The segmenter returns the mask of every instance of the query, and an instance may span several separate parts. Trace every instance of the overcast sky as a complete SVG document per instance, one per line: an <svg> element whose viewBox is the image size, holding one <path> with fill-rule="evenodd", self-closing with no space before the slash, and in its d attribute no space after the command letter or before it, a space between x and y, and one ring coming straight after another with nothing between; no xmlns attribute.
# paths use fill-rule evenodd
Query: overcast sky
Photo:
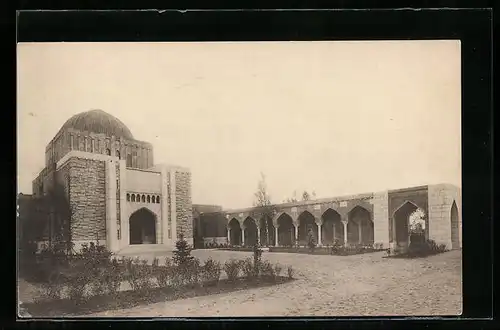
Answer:
<svg viewBox="0 0 500 330"><path fill-rule="evenodd" d="M261 172L265 173L273 202L280 202L295 191L314 190L318 198L435 183L450 183L461 186L461 127L460 45L458 41L397 41L393 42L290 42L268 43L66 43L20 44L18 48L18 190L31 194L31 180L43 169L45 146L70 116L91 109L101 109L117 117L127 125L136 139L153 143L155 163L166 163L189 167L192 172L193 203L215 204L230 208L251 206Z"/></svg>

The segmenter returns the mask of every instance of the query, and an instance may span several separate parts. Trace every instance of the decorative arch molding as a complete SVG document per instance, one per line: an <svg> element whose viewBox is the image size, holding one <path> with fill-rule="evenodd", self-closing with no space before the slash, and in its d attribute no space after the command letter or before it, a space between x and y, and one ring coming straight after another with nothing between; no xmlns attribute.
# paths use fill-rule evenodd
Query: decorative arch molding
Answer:
<svg viewBox="0 0 500 330"><path fill-rule="evenodd" d="M396 208L395 208L391 215L393 218L397 211L398 211L408 203L411 204L417 208L415 209L420 209L424 211L427 218L428 216L426 208L424 208L420 206L416 203L410 200L405 200ZM450 205L450 209L451 211L451 207Z"/></svg>
<svg viewBox="0 0 500 330"><path fill-rule="evenodd" d="M253 221L253 222L258 229L259 227L260 221L259 221L252 216L248 215L250 216L245 217L243 221L241 221L241 224L240 224L242 228L246 228L245 223L247 220L252 221Z"/></svg>
<svg viewBox="0 0 500 330"><path fill-rule="evenodd" d="M317 224L321 224L322 222L322 218L321 216L317 217L319 216L313 212L309 210L302 210L299 214L298 212L297 218L293 220L295 224L300 224L300 220L301 216L308 214L312 216L314 218L314 222Z"/></svg>
<svg viewBox="0 0 500 330"><path fill-rule="evenodd" d="M138 211L142 209L148 210L150 212L154 214L157 222L161 219L161 208L159 204L148 204L132 203L128 203L127 209L128 213L128 218Z"/></svg>
<svg viewBox="0 0 500 330"><path fill-rule="evenodd" d="M241 229L242 225L242 222L235 216L231 216L233 217L229 217L226 225L227 229L231 229L231 224L233 223L238 223L238 225ZM234 219L234 222L233 221Z"/></svg>
<svg viewBox="0 0 500 330"><path fill-rule="evenodd" d="M320 218L323 219L324 219L325 214L327 214L327 212L333 212L339 216L342 220L342 214L339 210L332 207L328 207L321 213Z"/></svg>
<svg viewBox="0 0 500 330"><path fill-rule="evenodd" d="M292 220L295 224L296 219L288 212L284 211L279 211L281 212L276 213L273 218L272 221L273 226L276 228L280 227L279 226L279 224L277 222L280 217L284 214L288 215Z"/></svg>
<svg viewBox="0 0 500 330"><path fill-rule="evenodd" d="M369 213L372 218L373 216L373 205L363 200L355 200L350 202L348 206L345 210L345 215L347 215L354 209L359 207L360 208L365 209Z"/></svg>

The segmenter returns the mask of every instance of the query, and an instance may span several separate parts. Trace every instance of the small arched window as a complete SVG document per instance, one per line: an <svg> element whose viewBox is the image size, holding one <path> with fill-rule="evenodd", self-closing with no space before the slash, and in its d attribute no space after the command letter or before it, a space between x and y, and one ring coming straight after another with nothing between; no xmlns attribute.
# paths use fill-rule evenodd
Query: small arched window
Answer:
<svg viewBox="0 0 500 330"><path fill-rule="evenodd" d="M148 195L147 198L147 203L150 203L151 201L151 196Z"/></svg>
<svg viewBox="0 0 500 330"><path fill-rule="evenodd" d="M135 202L136 201L135 196L135 194L132 194L131 199L132 202Z"/></svg>
<svg viewBox="0 0 500 330"><path fill-rule="evenodd" d="M120 151L117 150L116 153L116 158L117 156L120 160L121 159L120 156Z"/></svg>
<svg viewBox="0 0 500 330"><path fill-rule="evenodd" d="M127 198L126 196L128 202L129 200L130 202L130 194L127 193Z"/></svg>
<svg viewBox="0 0 500 330"><path fill-rule="evenodd" d="M142 202L146 202L145 195L142 195Z"/></svg>
<svg viewBox="0 0 500 330"><path fill-rule="evenodd" d="M160 197L158 196L156 196L156 203L160 203Z"/></svg>
<svg viewBox="0 0 500 330"><path fill-rule="evenodd" d="M111 151L108 147L106 150L106 155L110 156L111 155Z"/></svg>
<svg viewBox="0 0 500 330"><path fill-rule="evenodd" d="M136 197L136 202L140 202L141 200L141 198L139 194L137 194Z"/></svg>

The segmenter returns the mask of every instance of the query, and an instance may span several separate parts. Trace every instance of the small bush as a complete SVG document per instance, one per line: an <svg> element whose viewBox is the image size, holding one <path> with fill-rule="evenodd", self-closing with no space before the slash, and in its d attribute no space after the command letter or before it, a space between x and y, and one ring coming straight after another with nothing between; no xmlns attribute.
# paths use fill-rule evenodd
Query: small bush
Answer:
<svg viewBox="0 0 500 330"><path fill-rule="evenodd" d="M206 285L213 285L217 283L218 283L221 273L221 266L220 262L214 261L213 259L209 258L204 264L202 267L202 282Z"/></svg>
<svg viewBox="0 0 500 330"><path fill-rule="evenodd" d="M62 292L65 286L64 279L58 271L53 271L49 276L47 282L42 282L39 288L38 293L38 297L35 299L41 301L46 300L54 300L62 298Z"/></svg>
<svg viewBox="0 0 500 330"><path fill-rule="evenodd" d="M279 263L276 263L274 267L274 275L275 277L279 277L281 272L283 268Z"/></svg>
<svg viewBox="0 0 500 330"><path fill-rule="evenodd" d="M173 257L174 263L178 266L180 266L189 263L193 258L191 255L191 249L188 244L186 240L184 240L183 235L184 234L179 234L180 238L179 239L176 243L176 250L173 251L174 256Z"/></svg>
<svg viewBox="0 0 500 330"><path fill-rule="evenodd" d="M226 261L224 265L224 270L227 276L230 281L234 281L238 278L241 266L242 266L242 262L239 260L233 259L229 259L231 260Z"/></svg>
<svg viewBox="0 0 500 330"><path fill-rule="evenodd" d="M251 258L246 258L248 259L243 260L241 268L245 277L250 280L251 279L255 277L255 267L253 262Z"/></svg>
<svg viewBox="0 0 500 330"><path fill-rule="evenodd" d="M152 287L151 279L153 276L152 272L152 268L148 266L147 260L141 260L137 258L132 261L127 259L127 279L132 289L137 292L141 292L146 291Z"/></svg>
<svg viewBox="0 0 500 330"><path fill-rule="evenodd" d="M275 271L272 264L267 260L266 260L261 263L261 267L260 271L262 276L269 277L274 277L275 275Z"/></svg>
<svg viewBox="0 0 500 330"><path fill-rule="evenodd" d="M165 261L165 265L163 266L159 266L156 268L153 267L153 272L156 279L157 283L160 288L165 288L169 285L175 270L174 266L173 265L172 259L166 256Z"/></svg>
<svg viewBox="0 0 500 330"><path fill-rule="evenodd" d="M293 274L294 276L295 271L291 265L290 264L287 268L287 274L289 279L293 279Z"/></svg>

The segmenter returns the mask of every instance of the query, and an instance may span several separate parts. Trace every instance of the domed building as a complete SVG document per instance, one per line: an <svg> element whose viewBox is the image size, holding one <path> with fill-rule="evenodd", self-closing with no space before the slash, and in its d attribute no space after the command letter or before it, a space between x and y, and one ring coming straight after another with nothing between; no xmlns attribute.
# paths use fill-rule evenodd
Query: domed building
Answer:
<svg viewBox="0 0 500 330"><path fill-rule="evenodd" d="M193 245L191 186L191 174L188 168L153 163L153 145L144 141L136 140L127 126L115 117L101 110L92 110L77 114L67 120L45 149L45 167L33 182L33 198L40 197L48 194L57 187L62 187L67 195L71 212L68 234L77 251L83 243L99 241L107 246L113 252L123 251L138 246L157 247L163 249L172 247L181 233ZM47 226L42 243L53 240L55 234L53 226Z"/></svg>

